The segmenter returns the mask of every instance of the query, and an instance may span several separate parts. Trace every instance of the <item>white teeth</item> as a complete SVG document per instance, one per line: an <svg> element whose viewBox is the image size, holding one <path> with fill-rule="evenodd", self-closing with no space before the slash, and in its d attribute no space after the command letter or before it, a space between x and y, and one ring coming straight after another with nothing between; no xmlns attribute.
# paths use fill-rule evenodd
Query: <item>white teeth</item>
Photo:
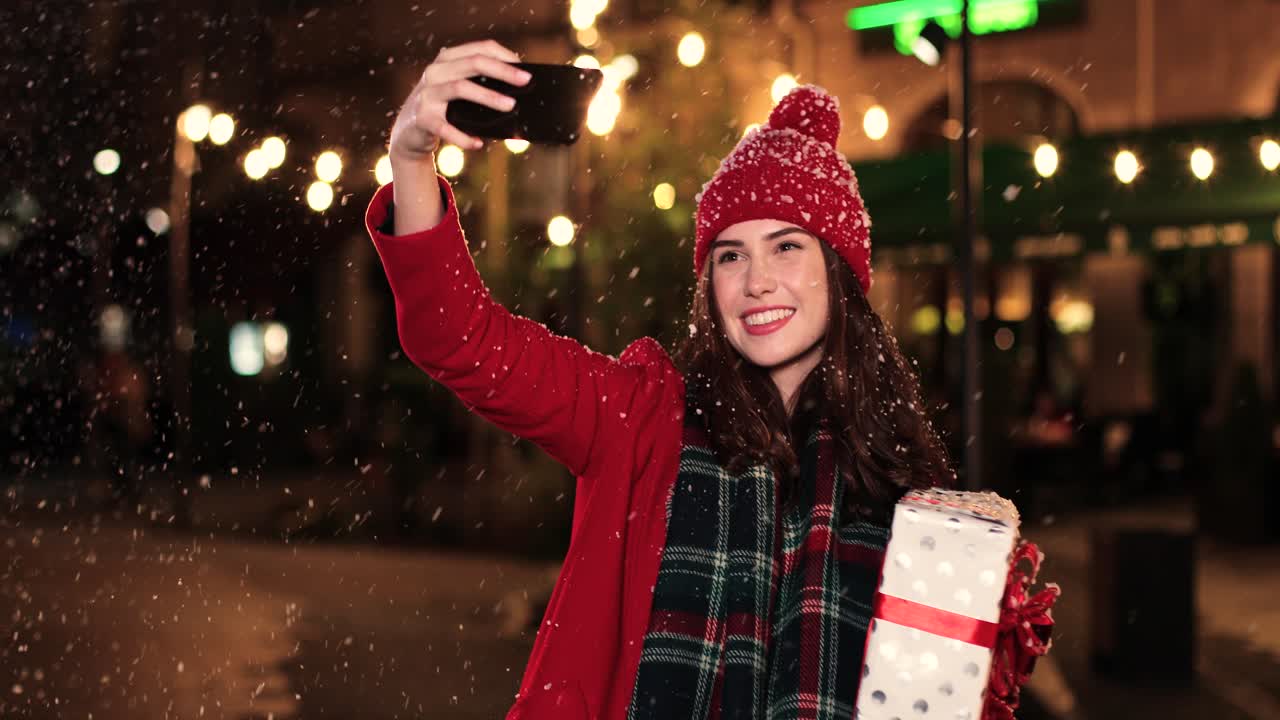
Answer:
<svg viewBox="0 0 1280 720"><path fill-rule="evenodd" d="M750 315L745 320L746 324L754 326L766 324L777 321L795 314L795 310L789 309L776 309Z"/></svg>

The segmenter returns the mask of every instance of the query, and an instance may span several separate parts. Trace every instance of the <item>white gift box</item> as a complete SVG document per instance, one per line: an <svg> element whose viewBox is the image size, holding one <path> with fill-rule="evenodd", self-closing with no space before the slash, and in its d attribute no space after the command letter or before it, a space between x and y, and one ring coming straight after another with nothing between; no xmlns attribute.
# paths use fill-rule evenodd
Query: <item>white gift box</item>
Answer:
<svg viewBox="0 0 1280 720"><path fill-rule="evenodd" d="M1012 554L1019 540L1019 514L1011 502L993 493L928 490L909 492L896 506L874 615L868 637L855 715L862 720L884 720L929 717L950 720L980 720L996 635Z"/></svg>

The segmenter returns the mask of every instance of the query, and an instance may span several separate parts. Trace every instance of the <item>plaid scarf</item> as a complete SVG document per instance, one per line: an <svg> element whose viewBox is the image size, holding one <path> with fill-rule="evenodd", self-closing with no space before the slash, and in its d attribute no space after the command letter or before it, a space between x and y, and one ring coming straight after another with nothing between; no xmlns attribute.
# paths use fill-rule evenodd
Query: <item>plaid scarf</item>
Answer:
<svg viewBox="0 0 1280 720"><path fill-rule="evenodd" d="M653 605L628 716L629 720L660 718L771 720L853 718L868 625L889 529L863 520L837 527L835 508L841 507L844 489L834 468L834 439L821 424L810 433L800 458L801 472L794 499L779 513L778 484L766 465L757 465L736 476L722 468L708 444L706 429L689 407L678 477L669 500L667 540L654 591Z"/></svg>

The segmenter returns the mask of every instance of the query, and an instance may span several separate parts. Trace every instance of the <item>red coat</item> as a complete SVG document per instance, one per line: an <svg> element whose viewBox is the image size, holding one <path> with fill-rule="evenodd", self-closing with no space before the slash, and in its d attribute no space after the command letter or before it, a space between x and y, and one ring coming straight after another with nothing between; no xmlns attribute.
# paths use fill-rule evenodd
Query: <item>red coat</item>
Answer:
<svg viewBox="0 0 1280 720"><path fill-rule="evenodd" d="M555 335L543 325L514 315L492 299L477 272L460 226L451 188L440 180L448 199L447 214L437 227L412 235L390 236L379 232L394 194L390 185L378 189L366 213L366 222L394 294L400 339L407 356L472 409L503 429L533 441L578 476L570 546L508 720L623 718L630 703L666 533L665 503L678 471L684 407L684 380L662 347L650 337L633 342L617 359L591 351L575 340Z"/></svg>

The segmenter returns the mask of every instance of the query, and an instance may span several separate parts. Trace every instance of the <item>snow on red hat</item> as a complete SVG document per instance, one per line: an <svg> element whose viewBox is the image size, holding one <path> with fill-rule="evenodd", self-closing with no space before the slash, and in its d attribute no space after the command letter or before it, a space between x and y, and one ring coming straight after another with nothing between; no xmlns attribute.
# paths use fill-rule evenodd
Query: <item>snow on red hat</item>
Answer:
<svg viewBox="0 0 1280 720"><path fill-rule="evenodd" d="M728 155L697 197L695 257L695 272L702 273L712 240L727 227L748 220L773 219L796 224L828 243L850 266L866 293L871 286L869 218L862 201L854 172L845 157L835 149L840 130L839 101L818 86L806 85L793 89L772 111L766 124L749 132Z"/></svg>

